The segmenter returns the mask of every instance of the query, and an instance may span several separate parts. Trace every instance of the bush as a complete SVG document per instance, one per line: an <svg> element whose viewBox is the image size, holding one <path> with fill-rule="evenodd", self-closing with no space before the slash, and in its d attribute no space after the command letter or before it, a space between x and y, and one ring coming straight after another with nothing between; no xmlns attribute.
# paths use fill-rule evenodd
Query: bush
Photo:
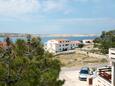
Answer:
<svg viewBox="0 0 115 86"><path fill-rule="evenodd" d="M84 46L84 44L80 44L79 43L78 48L83 48Z"/></svg>

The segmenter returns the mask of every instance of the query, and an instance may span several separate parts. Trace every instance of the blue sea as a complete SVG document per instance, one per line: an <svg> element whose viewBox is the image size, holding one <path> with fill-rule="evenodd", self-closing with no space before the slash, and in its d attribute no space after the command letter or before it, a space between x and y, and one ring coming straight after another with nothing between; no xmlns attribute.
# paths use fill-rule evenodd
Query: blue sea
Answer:
<svg viewBox="0 0 115 86"><path fill-rule="evenodd" d="M55 39L67 39L72 41L77 40L92 39L94 39L98 37L96 36L90 36L92 37L88 36L84 36L80 37L41 37L42 39L43 44L44 43L48 41L48 40ZM16 41L16 39L21 38L21 39L25 39L25 37L14 37L10 39L14 42ZM0 41L4 41L5 38L4 37L0 37Z"/></svg>

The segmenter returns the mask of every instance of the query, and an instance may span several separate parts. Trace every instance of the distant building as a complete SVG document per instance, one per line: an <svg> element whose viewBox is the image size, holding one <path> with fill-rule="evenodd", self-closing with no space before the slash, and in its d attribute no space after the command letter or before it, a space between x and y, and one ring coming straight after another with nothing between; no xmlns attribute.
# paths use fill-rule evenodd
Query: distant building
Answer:
<svg viewBox="0 0 115 86"><path fill-rule="evenodd" d="M77 48L80 43L81 45L81 42L79 41L71 41L71 45L72 49Z"/></svg>
<svg viewBox="0 0 115 86"><path fill-rule="evenodd" d="M7 45L6 42L0 42L0 47L5 47Z"/></svg>
<svg viewBox="0 0 115 86"><path fill-rule="evenodd" d="M65 39L52 39L54 40L49 40L45 45L45 50L50 51L48 52L54 53L66 51L71 50L77 47L79 46L77 45L81 42L76 41L72 41Z"/></svg>
<svg viewBox="0 0 115 86"><path fill-rule="evenodd" d="M86 45L93 44L94 43L92 39L86 39L81 41L82 43L82 44Z"/></svg>
<svg viewBox="0 0 115 86"><path fill-rule="evenodd" d="M46 50L47 50L52 53L55 53L69 50L71 49L71 42L69 40L59 39L55 39L53 40L49 40L46 45Z"/></svg>

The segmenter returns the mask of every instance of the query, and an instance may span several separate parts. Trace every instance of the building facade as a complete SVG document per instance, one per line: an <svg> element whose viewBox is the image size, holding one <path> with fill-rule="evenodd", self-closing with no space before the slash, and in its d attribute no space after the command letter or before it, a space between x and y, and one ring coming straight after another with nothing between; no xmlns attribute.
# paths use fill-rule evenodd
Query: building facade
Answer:
<svg viewBox="0 0 115 86"><path fill-rule="evenodd" d="M84 44L85 45L94 44L93 40L91 39L86 39L81 41L83 45Z"/></svg>
<svg viewBox="0 0 115 86"><path fill-rule="evenodd" d="M7 45L6 42L0 42L0 47L5 47Z"/></svg>
<svg viewBox="0 0 115 86"><path fill-rule="evenodd" d="M71 50L77 47L79 46L77 45L81 42L76 41L72 41L65 39L52 39L54 40L49 40L45 45L45 50L46 50L52 53L56 53L66 51Z"/></svg>
<svg viewBox="0 0 115 86"><path fill-rule="evenodd" d="M79 41L71 41L71 45L72 49L78 48L78 45L82 43Z"/></svg>

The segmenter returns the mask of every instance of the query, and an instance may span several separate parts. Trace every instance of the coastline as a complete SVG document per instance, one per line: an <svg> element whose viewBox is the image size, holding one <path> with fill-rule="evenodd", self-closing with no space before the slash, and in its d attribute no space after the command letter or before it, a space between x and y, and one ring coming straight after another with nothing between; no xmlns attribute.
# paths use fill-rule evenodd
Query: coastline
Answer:
<svg viewBox="0 0 115 86"><path fill-rule="evenodd" d="M41 37L43 43L47 42L48 40L55 39L61 39L59 38L63 39L67 39L73 41L79 40L90 39L95 39L97 37L95 36L86 37L88 36L82 36L80 37ZM19 38L25 39L25 37L11 37L11 38L14 43L16 39ZM0 37L0 41L4 41L4 37Z"/></svg>
<svg viewBox="0 0 115 86"><path fill-rule="evenodd" d="M32 34L28 33L28 34L26 33L0 33L0 37L4 37L8 36L13 37L25 37L29 34L31 35L34 36L47 37L86 37L84 36L88 37L97 36L98 38L99 34Z"/></svg>

